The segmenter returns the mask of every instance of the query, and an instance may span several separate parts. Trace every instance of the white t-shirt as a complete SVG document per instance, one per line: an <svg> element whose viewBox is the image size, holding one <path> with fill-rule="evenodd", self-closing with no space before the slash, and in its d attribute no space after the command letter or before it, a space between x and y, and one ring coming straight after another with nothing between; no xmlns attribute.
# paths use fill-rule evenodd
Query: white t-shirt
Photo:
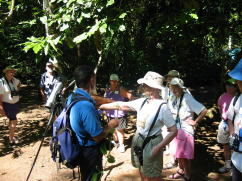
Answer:
<svg viewBox="0 0 242 181"><path fill-rule="evenodd" d="M192 135L194 135L194 130L193 126L189 125L187 121L187 120L192 119L194 119L194 113L198 115L199 115L201 111L205 109L205 107L200 103L196 100L194 98L192 95L186 92L185 91L182 101L181 106L179 111L179 115L181 126L178 122L177 124L177 128L181 128L186 132ZM176 119L177 115L177 111L179 106L180 100L180 98L177 98L174 96L173 95L168 103L168 106L170 109L172 113L174 119Z"/></svg>
<svg viewBox="0 0 242 181"><path fill-rule="evenodd" d="M10 85L11 89L11 90L15 90L18 91L18 87L17 87L20 83L19 79L13 78L13 80L9 82L9 86L8 85L7 80L6 82L5 78L1 78L0 81L0 94L3 95L2 100L2 102L4 102L12 104L17 103L19 100L19 96L15 96L11 97L11 92L9 87Z"/></svg>
<svg viewBox="0 0 242 181"><path fill-rule="evenodd" d="M167 87L164 87L161 91L160 97L161 96L163 100L167 102L171 93L170 89L168 88L170 87L165 86Z"/></svg>
<svg viewBox="0 0 242 181"><path fill-rule="evenodd" d="M122 102L121 105L124 105L129 107L135 111L137 111L137 120L136 124L138 132L145 137L146 137L159 107L162 103L165 103L165 104L162 105L156 121L154 126L148 136L151 136L161 134L161 127L165 125L165 126L170 127L174 125L175 125L175 120L174 120L170 111L167 105L163 100L159 99L156 99L151 101L147 100L141 109L141 106L146 98L141 98L133 101L127 102Z"/></svg>
<svg viewBox="0 0 242 181"><path fill-rule="evenodd" d="M233 120L233 116L235 112L236 116L235 114L234 125L234 129L236 134L239 135L239 130L242 129L242 94L240 94L240 95L234 106L233 105L234 97L230 103L230 105L227 114L229 120ZM234 166L241 172L242 172L242 153L234 152L232 153L232 157L231 159ZM240 150L242 149L242 145L240 145Z"/></svg>

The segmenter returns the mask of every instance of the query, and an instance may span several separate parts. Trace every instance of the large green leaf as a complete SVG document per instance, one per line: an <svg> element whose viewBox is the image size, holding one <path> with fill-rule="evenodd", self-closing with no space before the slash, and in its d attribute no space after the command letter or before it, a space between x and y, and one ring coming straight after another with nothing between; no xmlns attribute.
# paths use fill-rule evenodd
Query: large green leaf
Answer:
<svg viewBox="0 0 242 181"><path fill-rule="evenodd" d="M113 0L108 0L108 1L106 5L107 7L113 5L115 1Z"/></svg>
<svg viewBox="0 0 242 181"><path fill-rule="evenodd" d="M73 42L78 43L80 43L88 38L88 36L86 32L84 33L82 33L82 34L78 36L73 39Z"/></svg>

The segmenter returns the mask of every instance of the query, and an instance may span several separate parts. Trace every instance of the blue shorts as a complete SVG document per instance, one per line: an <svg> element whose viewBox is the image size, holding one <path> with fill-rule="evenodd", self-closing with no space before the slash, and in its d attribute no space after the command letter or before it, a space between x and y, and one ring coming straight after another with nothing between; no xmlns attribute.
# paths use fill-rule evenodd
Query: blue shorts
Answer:
<svg viewBox="0 0 242 181"><path fill-rule="evenodd" d="M19 113L19 106L18 102L14 104L10 104L10 103L3 102L3 108L7 117L10 121L14 120L18 120L17 119L16 115Z"/></svg>

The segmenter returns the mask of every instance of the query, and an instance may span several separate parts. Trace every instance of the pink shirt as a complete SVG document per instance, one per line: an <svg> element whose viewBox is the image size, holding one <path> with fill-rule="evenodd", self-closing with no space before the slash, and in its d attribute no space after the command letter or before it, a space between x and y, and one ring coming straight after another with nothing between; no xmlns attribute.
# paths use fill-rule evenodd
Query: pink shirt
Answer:
<svg viewBox="0 0 242 181"><path fill-rule="evenodd" d="M219 97L218 101L218 105L220 109L221 113L221 115L222 119L227 120L227 111L229 107L231 101L233 97L232 95L231 97L231 95L227 93L224 93Z"/></svg>

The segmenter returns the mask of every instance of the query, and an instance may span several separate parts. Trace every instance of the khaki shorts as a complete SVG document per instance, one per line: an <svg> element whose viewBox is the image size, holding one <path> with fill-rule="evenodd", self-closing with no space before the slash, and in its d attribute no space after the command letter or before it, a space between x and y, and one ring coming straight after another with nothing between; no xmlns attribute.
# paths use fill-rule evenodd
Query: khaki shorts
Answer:
<svg viewBox="0 0 242 181"><path fill-rule="evenodd" d="M228 126L227 122L226 122L223 120L222 120L219 125L218 127L218 131L217 138L218 143L225 144L229 143L229 133Z"/></svg>
<svg viewBox="0 0 242 181"><path fill-rule="evenodd" d="M150 140L145 147L143 151L143 166L140 166L139 160L134 151L134 146L141 146L141 145L143 142L143 140L140 135L136 132L133 138L131 148L131 157L132 165L137 168L140 168L141 173L145 176L150 178L154 177L158 177L161 176L163 165L163 150L161 150L158 154L153 157L151 156L152 150L152 148L158 144L163 140L162 135L159 135L155 138Z"/></svg>

